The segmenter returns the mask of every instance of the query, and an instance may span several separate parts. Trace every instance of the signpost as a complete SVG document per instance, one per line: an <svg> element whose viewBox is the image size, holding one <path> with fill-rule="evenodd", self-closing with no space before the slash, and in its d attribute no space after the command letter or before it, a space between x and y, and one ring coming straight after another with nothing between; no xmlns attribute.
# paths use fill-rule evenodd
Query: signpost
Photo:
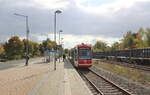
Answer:
<svg viewBox="0 0 150 95"><path fill-rule="evenodd" d="M46 57L46 62L51 62L49 61L53 58L51 57L54 57L55 50L46 50L45 52L44 50L44 54Z"/></svg>

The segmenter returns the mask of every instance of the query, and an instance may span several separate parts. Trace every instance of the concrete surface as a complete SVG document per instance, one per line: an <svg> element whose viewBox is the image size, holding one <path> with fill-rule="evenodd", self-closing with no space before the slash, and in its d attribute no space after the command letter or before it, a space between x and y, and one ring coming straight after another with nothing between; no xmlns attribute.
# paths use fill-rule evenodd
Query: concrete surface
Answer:
<svg viewBox="0 0 150 95"><path fill-rule="evenodd" d="M36 87L37 83L38 85L40 81L43 80L43 76L44 77L48 74L49 70L49 66L51 65L44 63L40 63L42 64L31 64L28 66L19 66L3 70L0 70L0 95L28 95L29 91L30 93L32 89Z"/></svg>
<svg viewBox="0 0 150 95"><path fill-rule="evenodd" d="M57 69L58 70L54 71L53 64L50 64L49 69L49 71L43 78L36 86L28 95L92 95L91 91L88 88L85 83L78 74L71 64L66 61L65 63L63 62L57 63Z"/></svg>

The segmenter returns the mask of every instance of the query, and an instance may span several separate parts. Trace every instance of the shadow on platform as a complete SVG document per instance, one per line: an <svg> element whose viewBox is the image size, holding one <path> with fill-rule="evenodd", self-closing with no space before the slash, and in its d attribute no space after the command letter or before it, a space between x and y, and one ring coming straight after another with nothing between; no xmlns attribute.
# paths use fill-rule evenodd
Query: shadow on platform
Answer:
<svg viewBox="0 0 150 95"><path fill-rule="evenodd" d="M74 69L73 65L69 62L71 61L65 60L64 63L64 68L69 69Z"/></svg>

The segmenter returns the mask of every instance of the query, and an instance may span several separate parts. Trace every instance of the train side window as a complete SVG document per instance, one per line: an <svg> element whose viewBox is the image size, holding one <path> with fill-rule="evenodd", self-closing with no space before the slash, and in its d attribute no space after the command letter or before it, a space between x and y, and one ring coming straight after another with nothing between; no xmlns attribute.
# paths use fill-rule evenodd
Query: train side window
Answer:
<svg viewBox="0 0 150 95"><path fill-rule="evenodd" d="M75 49L75 60L77 60L77 56L78 54L77 49Z"/></svg>

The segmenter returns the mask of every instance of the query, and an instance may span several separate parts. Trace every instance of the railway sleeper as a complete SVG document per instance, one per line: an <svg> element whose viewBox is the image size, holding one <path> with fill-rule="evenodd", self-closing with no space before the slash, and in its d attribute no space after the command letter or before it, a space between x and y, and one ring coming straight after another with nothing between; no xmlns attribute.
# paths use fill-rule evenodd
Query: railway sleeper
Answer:
<svg viewBox="0 0 150 95"><path fill-rule="evenodd" d="M120 92L121 93L107 93L104 95L124 95L124 94Z"/></svg>
<svg viewBox="0 0 150 95"><path fill-rule="evenodd" d="M110 90L116 90L116 88L110 87L98 87L100 88Z"/></svg>
<svg viewBox="0 0 150 95"><path fill-rule="evenodd" d="M120 91L115 89L115 90L103 89L99 89L103 92L106 93L110 92L108 93L120 92L122 91Z"/></svg>

